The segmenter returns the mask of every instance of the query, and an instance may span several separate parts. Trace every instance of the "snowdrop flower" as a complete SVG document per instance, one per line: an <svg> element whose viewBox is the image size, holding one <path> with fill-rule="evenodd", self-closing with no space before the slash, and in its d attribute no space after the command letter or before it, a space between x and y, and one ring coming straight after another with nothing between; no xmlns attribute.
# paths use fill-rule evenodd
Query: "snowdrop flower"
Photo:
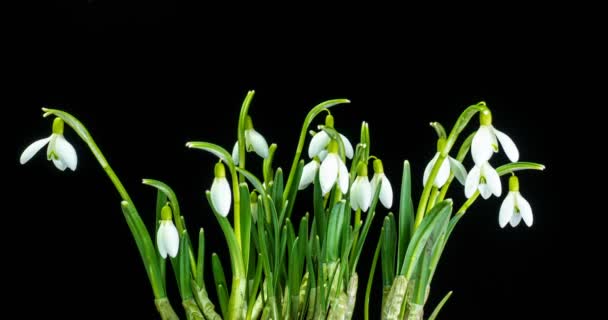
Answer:
<svg viewBox="0 0 608 320"><path fill-rule="evenodd" d="M215 166L214 171L215 178L214 179L210 191L211 201L214 208L221 216L226 217L230 210L232 200L230 186L226 178L225 168L222 162L218 162Z"/></svg>
<svg viewBox="0 0 608 320"><path fill-rule="evenodd" d="M30 160L38 151L48 144L47 151L47 159L52 162L59 170L63 171L68 168L75 172L77 165L77 155L74 147L63 137L64 121L60 118L55 118L52 128L52 133L49 137L35 141L26 148L21 155L19 163L24 164Z"/></svg>
<svg viewBox="0 0 608 320"><path fill-rule="evenodd" d="M328 154L322 162L319 169L319 177L322 193L325 196L332 188L337 181L341 192L346 193L348 192L349 182L349 173L344 163L338 154L338 144L335 140L331 140L328 146Z"/></svg>
<svg viewBox="0 0 608 320"><path fill-rule="evenodd" d="M357 169L357 176L351 187L350 200L350 205L353 210L361 209L364 213L367 211L371 203L372 197L372 189L368 177L367 166L364 162L360 162Z"/></svg>
<svg viewBox="0 0 608 320"><path fill-rule="evenodd" d="M179 235L177 230L172 220L172 212L168 204L164 204L166 205L161 209L161 218L159 228L157 234L157 245L160 255L164 260L168 254L171 258L175 258L178 252L179 246Z"/></svg>
<svg viewBox="0 0 608 320"><path fill-rule="evenodd" d="M309 145L308 154L311 159L315 157L320 155L326 148L330 142L331 138L325 131L321 130L315 134L311 140ZM354 150L350 142L344 135L340 134L341 141L344 147L345 156L350 159L352 159L354 154ZM332 115L327 115L325 122L325 126L329 128L334 128L334 119Z"/></svg>
<svg viewBox="0 0 608 320"><path fill-rule="evenodd" d="M512 139L502 132L496 129L492 125L492 116L490 110L485 110L480 113L480 127L473 137L471 148L471 153L475 164L480 165L489 160L494 152L498 152L498 141L502 146L507 156L511 162L517 162L519 158L519 152Z"/></svg>
<svg viewBox="0 0 608 320"><path fill-rule="evenodd" d="M509 222L512 227L516 227L520 222L523 219L525 223L528 227L532 226L533 220L532 210L528 201L522 197L519 191L519 182L517 177L514 175L509 178L509 191L500 208L499 215L499 224L501 228L504 228Z"/></svg>
<svg viewBox="0 0 608 320"><path fill-rule="evenodd" d="M488 199L493 194L498 198L501 194L502 190L500 178L496 170L487 162L485 162L480 165L476 164L471 170L468 175L465 182L465 194L468 199L478 190L484 199Z"/></svg>
<svg viewBox="0 0 608 320"><path fill-rule="evenodd" d="M299 183L298 190L302 190L309 186L310 184L314 182L315 177L319 169L320 165L320 160L316 157L315 156L312 160L303 167L302 175Z"/></svg>
<svg viewBox="0 0 608 320"><path fill-rule="evenodd" d="M444 159L436 176L434 182L434 187L441 188L447 181L451 171L459 182L464 185L466 180L467 175L466 170L462 164L457 160L448 155L446 159ZM440 152L437 152L428 164L425 169L423 176L423 185L426 185L428 179L434 166L440 155Z"/></svg>
<svg viewBox="0 0 608 320"><path fill-rule="evenodd" d="M253 151L261 157L265 159L268 157L269 149L268 145L264 137L253 128L252 120L250 116L247 116L246 121L244 134L245 136L246 151L249 152ZM235 165L238 165L239 161L239 150L238 139L233 148L232 153L232 157Z"/></svg>
<svg viewBox="0 0 608 320"><path fill-rule="evenodd" d="M373 162L374 175L371 181L372 195L375 195L377 188L381 180L381 183L379 195L379 199L383 206L388 209L392 208L393 196L393 192L392 187L390 182L384 173L383 165L381 160L377 159Z"/></svg>

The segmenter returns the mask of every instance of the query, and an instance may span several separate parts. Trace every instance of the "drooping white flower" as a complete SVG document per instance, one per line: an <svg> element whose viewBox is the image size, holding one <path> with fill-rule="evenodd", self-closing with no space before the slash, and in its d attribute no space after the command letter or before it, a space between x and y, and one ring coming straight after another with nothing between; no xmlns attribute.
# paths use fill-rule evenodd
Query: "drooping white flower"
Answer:
<svg viewBox="0 0 608 320"><path fill-rule="evenodd" d="M323 160L320 155L328 146L329 142L330 144L331 137L323 130L316 133L312 138L309 145L308 152L309 158L313 158L316 156ZM344 147L344 151L346 158L352 159L354 155L354 150L349 140L344 135L340 134L340 139ZM329 128L333 128L334 124L333 116L327 115L325 122L325 126Z"/></svg>
<svg viewBox="0 0 608 320"><path fill-rule="evenodd" d="M371 203L372 197L372 188L369 181L367 171L367 165L361 162L357 169L357 176L351 187L350 198L350 205L353 210L361 209L364 213L367 211Z"/></svg>
<svg viewBox="0 0 608 320"><path fill-rule="evenodd" d="M319 177L321 188L323 195L327 194L337 182L341 192L346 193L348 192L349 182L349 173L344 163L338 155L338 143L333 139L328 146L328 154L322 162L319 169Z"/></svg>
<svg viewBox="0 0 608 320"><path fill-rule="evenodd" d="M502 190L500 178L496 170L487 162L485 162L480 165L476 164L471 170L468 175L465 182L465 194L468 199L478 190L484 199L488 199L493 194L498 198L501 194Z"/></svg>
<svg viewBox="0 0 608 320"><path fill-rule="evenodd" d="M302 190L309 186L310 184L314 182L315 177L318 171L320 166L320 162L316 156L315 158L305 165L303 168L301 179L300 178L298 189Z"/></svg>
<svg viewBox="0 0 608 320"><path fill-rule="evenodd" d="M457 160L448 155L446 159L444 159L436 176L434 182L434 187L441 188L447 181L451 172L452 172L459 182L464 185L466 180L467 174L466 170L462 164ZM423 177L423 185L426 185L427 181L432 169L434 166L440 155L438 151L427 165L424 172Z"/></svg>
<svg viewBox="0 0 608 320"><path fill-rule="evenodd" d="M211 200L213 206L218 213L224 217L226 217L230 210L232 199L230 186L226 178L225 168L222 162L216 163L214 171L215 177L212 184L210 192Z"/></svg>
<svg viewBox="0 0 608 320"><path fill-rule="evenodd" d="M157 232L157 246L160 254L162 258L166 258L168 254L172 258L176 258L179 248L179 235L177 230L172 220L172 213L170 207L166 204L161 211L161 218L159 228Z"/></svg>
<svg viewBox="0 0 608 320"><path fill-rule="evenodd" d="M53 123L53 133L49 137L35 141L24 150L20 157L20 163L24 164L30 160L38 151L48 144L47 151L47 159L52 162L59 170L63 171L68 168L75 172L77 165L77 155L74 147L63 137L64 121L60 118L56 118Z"/></svg>
<svg viewBox="0 0 608 320"><path fill-rule="evenodd" d="M375 195L378 185L380 185L379 198L380 201L385 208L389 209L392 207L393 197L393 192L392 187L390 182L384 173L383 165L381 160L377 159L373 161L374 175L371 181L371 192L372 196Z"/></svg>
<svg viewBox="0 0 608 320"><path fill-rule="evenodd" d="M531 227L533 223L533 216L531 207L529 203L519 192L519 182L517 177L513 175L509 180L509 191L500 208L499 215L499 224L502 229L509 223L512 227L516 227L520 222L523 219L525 223L528 227Z"/></svg>
<svg viewBox="0 0 608 320"><path fill-rule="evenodd" d="M253 128L251 117L247 116L244 133L245 139L245 143L246 151L249 152L253 151L257 154L264 159L268 157L269 149L268 145L264 137ZM232 159L237 166L239 162L239 146L237 141L234 146L232 152Z"/></svg>
<svg viewBox="0 0 608 320"><path fill-rule="evenodd" d="M511 162L517 162L519 158L519 152L512 139L502 132L494 128L492 124L492 117L489 110L485 110L480 113L480 127L474 136L471 145L471 153L475 164L481 164L488 161L494 152L498 152L498 141L501 144L507 156Z"/></svg>

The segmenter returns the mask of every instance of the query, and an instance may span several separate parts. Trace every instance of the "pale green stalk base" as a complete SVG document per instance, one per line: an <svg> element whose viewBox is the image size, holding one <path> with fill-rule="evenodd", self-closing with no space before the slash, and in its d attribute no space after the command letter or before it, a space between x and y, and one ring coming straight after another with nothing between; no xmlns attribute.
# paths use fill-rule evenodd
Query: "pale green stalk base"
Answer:
<svg viewBox="0 0 608 320"><path fill-rule="evenodd" d="M183 299L182 304L186 313L186 318L189 320L205 320L204 316L203 315L199 309L195 300L191 298L190 299L184 300Z"/></svg>
<svg viewBox="0 0 608 320"><path fill-rule="evenodd" d="M161 319L166 320L179 320L179 318L171 306L169 300L166 298L162 298L158 299L155 299L155 304L158 311L161 317Z"/></svg>
<svg viewBox="0 0 608 320"><path fill-rule="evenodd" d="M213 303L209 300L208 294L205 287L199 288L196 282L192 281L192 286L194 295L197 303L204 315L207 320L222 320L221 316L215 311L215 307Z"/></svg>
<svg viewBox="0 0 608 320"><path fill-rule="evenodd" d="M394 320L398 319L405 296L406 290L408 285L408 281L405 277L401 275L396 277L388 295L386 298L386 302L382 311L382 320Z"/></svg>

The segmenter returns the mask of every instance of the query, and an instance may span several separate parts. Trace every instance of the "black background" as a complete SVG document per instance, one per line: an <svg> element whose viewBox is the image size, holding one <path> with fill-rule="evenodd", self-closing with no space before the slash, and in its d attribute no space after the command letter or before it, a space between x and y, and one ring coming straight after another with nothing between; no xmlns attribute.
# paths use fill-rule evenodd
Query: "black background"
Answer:
<svg viewBox="0 0 608 320"><path fill-rule="evenodd" d="M455 293L442 312L441 319L533 319L582 311L570 308L573 278L570 266L573 249L572 197L564 182L575 178L573 159L577 149L571 137L581 124L575 115L590 108L579 99L595 90L593 85L582 87L581 83L598 72L589 61L596 51L588 47L586 26L544 10L489 11L482 15L452 14L451 8L435 8L422 12L408 8L351 8L273 7L258 15L247 7L215 8L181 2L135 1L128 5L97 0L73 5L48 3L43 7L20 8L18 18L8 20L6 34L7 105L13 145L3 150L14 180L10 203L19 204L7 215L8 237L16 304L29 300L28 316L59 315L69 318L108 317L156 318L152 293L135 246L120 212L118 195L83 143L67 128L66 137L78 149L78 171L61 173L39 155L24 166L18 165L18 156L28 144L49 134L51 122L40 117L43 105L70 111L86 125L131 194L145 221L152 224L155 191L139 183L142 177L164 180L177 192L191 233L204 226L208 236L208 250L227 257L221 234L202 197L213 179L211 156L184 148L185 141L206 140L231 148L235 139L237 114L247 90L257 90L251 110L256 129L279 146L276 163L288 169L304 115L317 103L332 98L349 98L353 103L333 109L338 129L355 140L362 120L370 122L374 154L383 158L387 173L396 189L404 158L412 163L416 195L420 193L422 168L434 153L435 135L427 123L438 120L449 128L464 108L483 99L493 111L495 126L512 137L520 149L521 159L544 163L548 169L544 173L528 172L520 174L521 192L533 206L535 226L500 229L496 220L502 198L476 203L461 222L448 245L433 283L427 314L449 289ZM364 274L373 253L371 245L365 252L360 274ZM299 214L310 208L311 202L303 195L298 200ZM361 277L357 313L362 313L362 295L367 279ZM170 289L175 309L180 309L175 287ZM454 187L457 204L463 201L462 191ZM384 211L380 211L373 227L378 229ZM505 163L505 156L495 156L494 163Z"/></svg>

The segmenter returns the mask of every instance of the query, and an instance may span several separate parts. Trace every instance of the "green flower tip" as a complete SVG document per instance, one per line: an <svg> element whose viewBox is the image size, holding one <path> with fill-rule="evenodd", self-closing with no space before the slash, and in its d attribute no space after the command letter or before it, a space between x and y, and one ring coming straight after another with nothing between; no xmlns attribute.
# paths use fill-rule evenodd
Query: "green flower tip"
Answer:
<svg viewBox="0 0 608 320"><path fill-rule="evenodd" d="M252 119L248 114L246 117L245 128L245 130L249 130L253 129L253 124Z"/></svg>
<svg viewBox="0 0 608 320"><path fill-rule="evenodd" d="M519 182L517 176L513 175L509 178L509 191L519 191Z"/></svg>
<svg viewBox="0 0 608 320"><path fill-rule="evenodd" d="M216 164L214 170L215 177L218 178L224 178L226 175L225 168L222 162L221 161L217 163Z"/></svg>
<svg viewBox="0 0 608 320"><path fill-rule="evenodd" d="M172 211L170 207L168 201L163 207L161 210L161 220L166 221L171 221L172 219Z"/></svg>
<svg viewBox="0 0 608 320"><path fill-rule="evenodd" d="M334 117L330 114L328 114L325 119L325 126L329 128L334 128Z"/></svg>
<svg viewBox="0 0 608 320"><path fill-rule="evenodd" d="M64 122L61 118L57 117L58 118L55 118L53 122L52 129L53 134L63 134L64 130Z"/></svg>
<svg viewBox="0 0 608 320"><path fill-rule="evenodd" d="M492 115L490 110L488 109L486 109L480 112L480 124L483 125L491 125L492 123Z"/></svg>
<svg viewBox="0 0 608 320"><path fill-rule="evenodd" d="M252 191L250 194L250 201L252 204L257 203L258 199L258 195L257 195L256 191Z"/></svg>
<svg viewBox="0 0 608 320"><path fill-rule="evenodd" d="M368 173L367 164L362 161L360 161L357 167L357 175L363 177L367 177L368 175Z"/></svg>
<svg viewBox="0 0 608 320"><path fill-rule="evenodd" d="M378 173L379 174L384 173L383 165L381 160L380 159L376 159L373 161L373 165L374 173Z"/></svg>
<svg viewBox="0 0 608 320"><path fill-rule="evenodd" d="M337 141L333 139L329 142L327 149L329 154L330 153L334 153L337 154L339 149L339 146Z"/></svg>

